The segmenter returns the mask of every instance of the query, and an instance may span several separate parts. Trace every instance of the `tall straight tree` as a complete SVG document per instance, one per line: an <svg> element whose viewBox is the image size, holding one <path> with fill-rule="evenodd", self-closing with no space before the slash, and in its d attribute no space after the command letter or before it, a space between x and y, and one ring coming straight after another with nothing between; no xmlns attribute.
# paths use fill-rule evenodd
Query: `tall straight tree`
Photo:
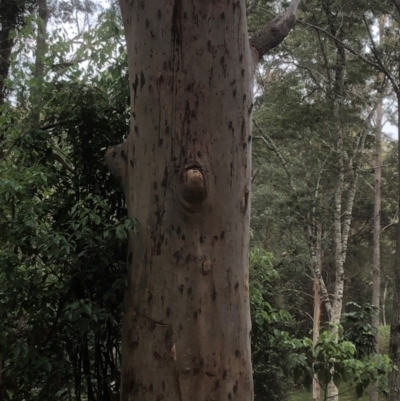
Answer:
<svg viewBox="0 0 400 401"><path fill-rule="evenodd" d="M165 401L212 400L253 400L251 355L248 274L248 251L250 204L252 87L255 65L259 57L280 43L291 29L300 0L293 0L286 13L270 22L248 42L245 0L231 0L216 2L208 0L167 0L161 4L156 0L120 0L127 42L131 93L131 133L125 142L108 150L105 159L113 174L122 181L129 215L136 218L138 233L130 236L128 255L128 288L125 296L122 339L121 401L161 399Z"/></svg>
<svg viewBox="0 0 400 401"><path fill-rule="evenodd" d="M382 159L382 141L383 119L383 99L381 99L377 107L376 114L375 148L374 157L374 213L373 246L372 288L372 305L376 307L377 312L372 318L372 326L375 330L374 334L375 338L375 344L376 352L379 353L379 337L378 333L379 325L379 309L381 304L380 299L381 274L380 261L380 245L381 223L381 205ZM386 16L382 14L379 18L379 43L383 45L383 40ZM379 396L376 385L372 385L370 393L370 401L379 401ZM383 73L379 71L379 78L380 84L382 84L385 78Z"/></svg>

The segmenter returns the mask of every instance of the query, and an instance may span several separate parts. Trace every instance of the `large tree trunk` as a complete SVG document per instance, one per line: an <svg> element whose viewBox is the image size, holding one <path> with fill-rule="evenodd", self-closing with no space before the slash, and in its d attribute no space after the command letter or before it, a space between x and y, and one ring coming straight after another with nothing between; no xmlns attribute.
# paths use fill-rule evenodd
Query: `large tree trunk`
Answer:
<svg viewBox="0 0 400 401"><path fill-rule="evenodd" d="M248 242L249 236L251 152L252 66L247 30L244 2L230 1L224 2L167 0L161 4L157 0L136 1L120 0L127 41L131 90L131 134L126 141L107 153L107 163L124 184L129 216L138 220L138 234L130 236L128 258L129 266L128 289L125 297L122 336L122 368L121 401L141 401L252 400L253 396L250 345L250 324L248 274Z"/></svg>
<svg viewBox="0 0 400 401"><path fill-rule="evenodd" d="M393 303L393 314L391 324L389 351L389 355L394 365L400 366L400 222L399 220L397 227L396 249L395 266L395 283ZM388 401L398 401L400 398L400 372L397 370L393 370L389 382L389 394ZM398 175L399 179L398 186L398 205L400 208L400 91L397 89L398 127ZM400 64L399 67L398 65L400 76Z"/></svg>

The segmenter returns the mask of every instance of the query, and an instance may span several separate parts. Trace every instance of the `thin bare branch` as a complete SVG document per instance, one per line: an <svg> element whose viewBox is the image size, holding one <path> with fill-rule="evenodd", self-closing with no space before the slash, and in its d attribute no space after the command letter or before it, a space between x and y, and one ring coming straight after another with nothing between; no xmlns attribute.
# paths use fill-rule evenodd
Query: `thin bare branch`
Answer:
<svg viewBox="0 0 400 401"><path fill-rule="evenodd" d="M317 26L301 20L298 20L299 23L305 26L307 26L321 32L330 37L338 43L340 43L343 47L345 49L352 54L356 56L361 60L367 64L384 73L392 84L396 92L399 88L395 80L390 72L385 68L383 69L381 65L374 62L370 60L339 39L333 35L329 32Z"/></svg>
<svg viewBox="0 0 400 401"><path fill-rule="evenodd" d="M288 167L286 160L270 136L262 130L258 123L254 120L253 121L253 122L255 126L261 134L261 136L255 138L259 138L261 139L266 143L269 148L270 149L274 151L281 163L284 169L289 181L289 185L292 190L294 191L296 190L291 173Z"/></svg>

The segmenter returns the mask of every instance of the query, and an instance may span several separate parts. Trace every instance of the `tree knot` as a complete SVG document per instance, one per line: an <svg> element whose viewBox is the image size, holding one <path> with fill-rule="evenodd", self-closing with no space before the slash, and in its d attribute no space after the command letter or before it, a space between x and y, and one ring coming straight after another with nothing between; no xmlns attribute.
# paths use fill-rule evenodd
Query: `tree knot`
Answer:
<svg viewBox="0 0 400 401"><path fill-rule="evenodd" d="M192 166L185 169L183 176L184 189L183 193L183 197L187 202L192 203L197 203L203 201L206 195L206 181L203 173L199 167Z"/></svg>

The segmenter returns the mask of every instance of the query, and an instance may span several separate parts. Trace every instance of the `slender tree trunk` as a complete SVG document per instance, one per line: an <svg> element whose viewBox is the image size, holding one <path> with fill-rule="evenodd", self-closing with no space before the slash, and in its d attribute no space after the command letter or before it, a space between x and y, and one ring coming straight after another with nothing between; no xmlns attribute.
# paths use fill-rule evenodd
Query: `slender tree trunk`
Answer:
<svg viewBox="0 0 400 401"><path fill-rule="evenodd" d="M396 251L395 264L395 280L393 304L393 314L391 324L390 338L389 351L389 355L394 365L400 366L400 220L397 225ZM400 372L397 370L393 370L389 382L389 394L388 401L396 401L400 400ZM399 179L398 186L398 206L400 209L400 92L398 89L396 95L397 95L398 129L398 174ZM398 66L400 76L400 63Z"/></svg>
<svg viewBox="0 0 400 401"><path fill-rule="evenodd" d="M384 289L382 296L381 303L382 322L383 327L387 325L386 314L386 303L387 295L388 281L386 278Z"/></svg>
<svg viewBox="0 0 400 401"><path fill-rule="evenodd" d="M318 341L320 332L321 303L321 290L318 278L314 277L314 302L313 325L313 344L314 349ZM317 227L316 244L316 248L318 264L318 268L321 273L322 271L322 248L321 244L322 236L322 228L320 223ZM312 388L313 394L313 401L320 401L321 387L317 375L314 375Z"/></svg>
<svg viewBox="0 0 400 401"><path fill-rule="evenodd" d="M131 133L128 139L107 152L106 159L111 170L123 183L130 217L137 218L138 234L130 236L128 256L128 289L125 296L122 335L122 362L121 401L178 401L227 400L250 401L253 397L250 333L248 270L249 208L251 136L250 131L252 100L252 58L248 39L244 2L225 2L168 0L162 3L156 0L136 1L120 0L127 41L131 92Z"/></svg>
<svg viewBox="0 0 400 401"><path fill-rule="evenodd" d="M37 81L34 90L32 90L31 97L33 123L35 126L39 126L40 118L40 113L43 106L42 101L42 97L44 74L44 68L45 64L44 62L47 46L47 35L48 13L48 9L47 0L38 0L39 11L38 14L38 27L36 43L35 58L35 64L34 75Z"/></svg>
<svg viewBox="0 0 400 401"><path fill-rule="evenodd" d="M377 106L376 117L375 147L374 162L374 218L373 241L373 257L372 280L372 305L376 308L377 312L372 317L372 328L374 329L375 345L375 352L379 354L379 334L378 336L379 322L380 292L381 281L380 272L380 243L381 221L381 178L382 174L381 159L382 130L383 114L383 100L381 99ZM378 389L376 384L372 384L370 392L370 401L379 401ZM380 43L382 43L384 31L385 20L385 16L381 16L379 20L379 33ZM384 79L383 73L379 73L379 79L381 85Z"/></svg>

